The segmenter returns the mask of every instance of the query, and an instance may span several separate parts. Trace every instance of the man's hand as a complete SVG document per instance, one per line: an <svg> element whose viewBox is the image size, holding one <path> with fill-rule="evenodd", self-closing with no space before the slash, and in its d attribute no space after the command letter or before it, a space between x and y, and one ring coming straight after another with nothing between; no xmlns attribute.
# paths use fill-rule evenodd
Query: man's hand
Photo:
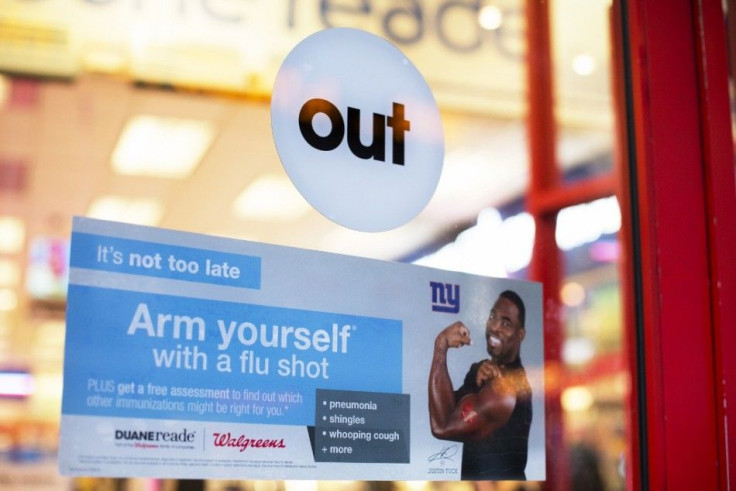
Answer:
<svg viewBox="0 0 736 491"><path fill-rule="evenodd" d="M494 379L498 379L502 377L502 374L499 368L495 363L490 360L483 360L478 368L475 381L477 386L481 387L488 382Z"/></svg>
<svg viewBox="0 0 736 491"><path fill-rule="evenodd" d="M428 400L431 432L437 438L465 442L485 438L507 423L516 403L516 394L506 389L506 377L502 377L499 367L490 360L485 360L478 365L476 379L478 386L485 385L480 391L468 393L457 402L447 368L447 352L449 348L458 348L471 344L469 329L461 321L455 321L436 336L428 383Z"/></svg>
<svg viewBox="0 0 736 491"><path fill-rule="evenodd" d="M456 348L471 344L471 340L469 334L469 330L465 324L460 321L457 321L447 327L437 335L435 342L435 348L446 351L449 348Z"/></svg>

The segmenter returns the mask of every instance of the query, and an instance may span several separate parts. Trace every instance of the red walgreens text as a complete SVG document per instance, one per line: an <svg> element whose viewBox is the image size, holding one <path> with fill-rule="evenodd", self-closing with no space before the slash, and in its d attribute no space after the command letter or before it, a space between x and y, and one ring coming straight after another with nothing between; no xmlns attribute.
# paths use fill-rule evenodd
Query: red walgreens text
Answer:
<svg viewBox="0 0 736 491"><path fill-rule="evenodd" d="M255 439L247 438L244 434L236 438L229 433L213 433L215 447L229 447L238 448L241 453L248 447L257 448L285 448L286 446L283 439Z"/></svg>

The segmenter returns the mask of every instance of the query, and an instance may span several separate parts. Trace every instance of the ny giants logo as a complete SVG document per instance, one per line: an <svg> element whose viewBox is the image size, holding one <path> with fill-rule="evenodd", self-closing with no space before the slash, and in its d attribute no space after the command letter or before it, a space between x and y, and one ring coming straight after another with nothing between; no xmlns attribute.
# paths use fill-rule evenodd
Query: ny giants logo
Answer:
<svg viewBox="0 0 736 491"><path fill-rule="evenodd" d="M459 285L431 281L430 285L432 296L432 311L448 313L459 313L460 309L460 292Z"/></svg>

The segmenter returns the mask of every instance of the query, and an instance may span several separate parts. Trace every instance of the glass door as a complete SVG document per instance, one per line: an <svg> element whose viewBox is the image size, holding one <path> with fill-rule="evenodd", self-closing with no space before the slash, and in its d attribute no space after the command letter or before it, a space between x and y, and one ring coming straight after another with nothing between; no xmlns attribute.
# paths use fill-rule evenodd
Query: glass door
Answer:
<svg viewBox="0 0 736 491"><path fill-rule="evenodd" d="M57 489L415 489L644 489L725 487L733 474L728 425L736 405L728 402L736 376L728 349L736 343L729 327L735 325L734 182L723 11L717 2L640 2L600 0L418 0L195 2L81 2L0 0L0 416L0 481L44 482ZM200 481L64 478L56 473L69 228L73 214L253 241L543 283L544 305L544 364L534 375L545 409L530 460L546 479L523 482L468 482ZM440 106L446 141L445 165L437 193L416 220L389 232L363 234L337 225L310 208L289 182L270 139L269 100L274 73L289 50L308 34L330 27L359 27L392 42L414 62L428 82ZM127 135L140 133L146 127L133 155L155 157L126 167L122 148ZM155 169L176 147L190 167Z"/></svg>

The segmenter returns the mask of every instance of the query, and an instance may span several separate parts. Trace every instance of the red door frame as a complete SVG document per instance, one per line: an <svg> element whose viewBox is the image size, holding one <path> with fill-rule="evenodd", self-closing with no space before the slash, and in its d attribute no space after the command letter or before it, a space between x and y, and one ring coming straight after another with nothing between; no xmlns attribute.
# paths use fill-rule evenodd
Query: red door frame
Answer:
<svg viewBox="0 0 736 491"><path fill-rule="evenodd" d="M736 188L729 106L725 23L719 0L621 0L613 3L614 46L623 48L623 56L614 60L625 83L615 79L621 116L618 161L625 163L620 174L619 197L622 209L624 253L623 279L625 334L632 385L630 408L631 447L626 486L632 489L728 489L736 472L736 458L728 458L736 449L736 439L728 430L728 421L736 425L736 400L728 404L736 379L736 357L729 357L728 348L736 345ZM543 0L527 0L530 169L529 208L536 220L535 250L530 276L544 283L545 311L545 357L548 375L555 372L562 344L557 294L560 284L560 260L554 237L556 212L576 195L594 197L615 188L608 179L573 190L561 188L555 162L548 6ZM550 375L547 386L548 483L552 489L567 489L567 465L555 449L564 448L559 388Z"/></svg>
<svg viewBox="0 0 736 491"><path fill-rule="evenodd" d="M629 105L630 187L632 200L624 208L635 210L623 222L638 239L638 251L628 242L629 278L638 294L636 309L631 316L639 325L628 325L631 355L640 354L633 370L642 375L634 408L644 412L636 443L644 450L630 482L635 488L666 489L729 489L735 460L728 455L728 447L734 448L734 438L728 431L728 419L733 426L736 401L727 401L735 382L736 361L728 355L728 347L735 346L736 301L736 189L728 97L725 23L719 1L703 1L646 0L623 3L624 32L628 37Z"/></svg>
<svg viewBox="0 0 736 491"><path fill-rule="evenodd" d="M734 190L734 146L731 127L730 101L728 95L729 57L723 14L720 2L696 2L697 11L695 27L699 70L701 113L701 134L705 167L706 206L708 222L709 263L711 274L711 306L713 319L715 348L716 400L719 428L719 457L722 488L730 488L732 483L736 482L736 457L729 458L728 449L736 449L736 434L728 432L728 421L736 422L736 361L729 348L736 347L736 256L733 249L736 244L736 198Z"/></svg>

